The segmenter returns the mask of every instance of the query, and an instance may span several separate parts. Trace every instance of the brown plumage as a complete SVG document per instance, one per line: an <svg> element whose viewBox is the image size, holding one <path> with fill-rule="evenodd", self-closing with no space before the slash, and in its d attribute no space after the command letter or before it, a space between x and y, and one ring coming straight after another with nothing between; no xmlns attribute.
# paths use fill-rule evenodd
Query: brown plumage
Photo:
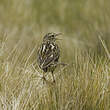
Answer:
<svg viewBox="0 0 110 110"><path fill-rule="evenodd" d="M60 55L60 50L57 44L56 43L57 38L56 37L62 33L57 34L55 33L49 33L45 35L43 39L43 41L38 51L38 56L37 60L39 67L45 72L43 73L50 72L52 73L53 81L55 82L54 76L53 73L58 63L58 62ZM44 77L43 77L44 79L46 78Z"/></svg>

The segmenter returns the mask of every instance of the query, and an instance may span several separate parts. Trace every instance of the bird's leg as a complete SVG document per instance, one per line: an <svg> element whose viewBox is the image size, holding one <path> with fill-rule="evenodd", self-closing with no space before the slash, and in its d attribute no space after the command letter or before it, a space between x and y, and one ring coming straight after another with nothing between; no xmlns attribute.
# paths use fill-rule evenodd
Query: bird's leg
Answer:
<svg viewBox="0 0 110 110"><path fill-rule="evenodd" d="M53 72L51 72L53 80L54 84L55 82L55 80Z"/></svg>
<svg viewBox="0 0 110 110"><path fill-rule="evenodd" d="M42 76L43 81L43 85L45 80L46 82L45 74L43 71L43 78Z"/></svg>

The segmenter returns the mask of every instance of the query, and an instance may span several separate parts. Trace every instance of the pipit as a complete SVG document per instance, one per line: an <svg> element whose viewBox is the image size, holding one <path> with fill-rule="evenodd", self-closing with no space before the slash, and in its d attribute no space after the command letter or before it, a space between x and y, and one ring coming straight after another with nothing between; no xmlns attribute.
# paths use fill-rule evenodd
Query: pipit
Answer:
<svg viewBox="0 0 110 110"><path fill-rule="evenodd" d="M39 49L38 50L38 54L37 61L39 66L43 71L43 79L46 80L45 77L45 75L44 74L48 72L51 72L53 78L53 82L55 82L54 74L53 73L55 69L59 63L58 62L60 55L60 50L57 44L56 45L56 40L58 40L57 36L61 35L61 33L55 34L57 33L49 33L45 35L43 39L42 43Z"/></svg>

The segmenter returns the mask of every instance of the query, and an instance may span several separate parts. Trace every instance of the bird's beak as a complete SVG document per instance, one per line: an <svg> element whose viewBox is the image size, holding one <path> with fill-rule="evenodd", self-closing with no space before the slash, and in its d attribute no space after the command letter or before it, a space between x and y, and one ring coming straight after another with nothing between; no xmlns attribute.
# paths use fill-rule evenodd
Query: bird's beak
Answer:
<svg viewBox="0 0 110 110"><path fill-rule="evenodd" d="M62 35L62 33L59 33L55 35L56 37L60 35ZM63 39L55 38L57 40L61 40Z"/></svg>
<svg viewBox="0 0 110 110"><path fill-rule="evenodd" d="M58 36L63 34L62 33L58 33L54 36Z"/></svg>

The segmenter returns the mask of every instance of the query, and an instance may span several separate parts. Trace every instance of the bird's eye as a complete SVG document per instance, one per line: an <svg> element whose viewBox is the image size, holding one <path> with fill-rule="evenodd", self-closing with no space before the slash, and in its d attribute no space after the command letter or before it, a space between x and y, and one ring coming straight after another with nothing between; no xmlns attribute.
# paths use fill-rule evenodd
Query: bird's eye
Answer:
<svg viewBox="0 0 110 110"><path fill-rule="evenodd" d="M54 35L51 36L54 37Z"/></svg>

